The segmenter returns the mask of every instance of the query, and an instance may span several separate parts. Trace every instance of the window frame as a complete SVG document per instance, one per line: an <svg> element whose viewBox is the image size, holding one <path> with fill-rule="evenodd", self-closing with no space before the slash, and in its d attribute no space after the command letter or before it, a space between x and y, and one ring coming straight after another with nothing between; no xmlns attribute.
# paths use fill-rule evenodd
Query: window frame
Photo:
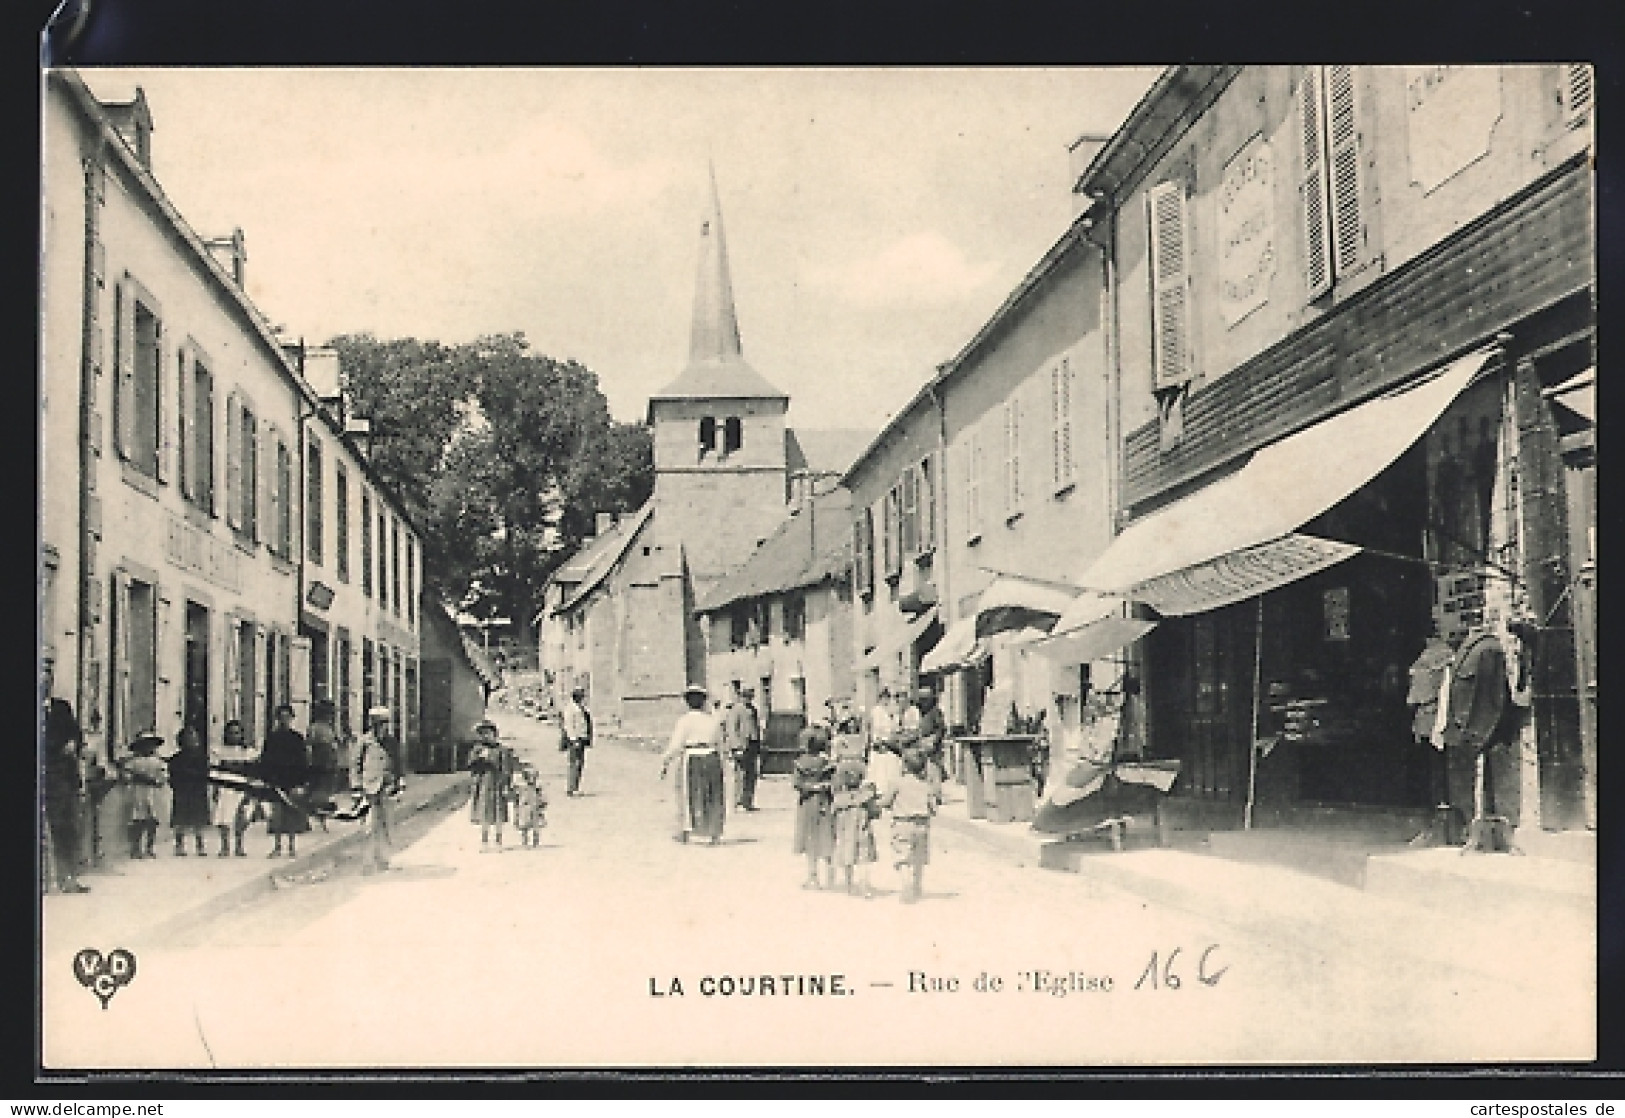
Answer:
<svg viewBox="0 0 1625 1118"><path fill-rule="evenodd" d="M349 541L349 471L344 462L340 460L335 462L335 518L334 533L336 578L342 583L350 582Z"/></svg>
<svg viewBox="0 0 1625 1118"><path fill-rule="evenodd" d="M304 502L305 552L307 561L318 566L325 565L325 530L324 469L322 441L313 435L308 438L306 445L305 496Z"/></svg>

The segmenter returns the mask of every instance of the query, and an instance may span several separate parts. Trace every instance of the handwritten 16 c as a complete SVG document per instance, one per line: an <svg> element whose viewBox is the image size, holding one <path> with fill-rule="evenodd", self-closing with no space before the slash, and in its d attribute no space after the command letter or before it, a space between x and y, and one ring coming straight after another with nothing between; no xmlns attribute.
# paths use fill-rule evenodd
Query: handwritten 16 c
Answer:
<svg viewBox="0 0 1625 1118"><path fill-rule="evenodd" d="M1174 964L1182 949L1177 947L1167 954L1166 960L1159 959L1159 953L1154 951L1133 989L1137 991L1143 988L1177 990L1182 987L1182 980L1174 970ZM1207 987L1215 986L1230 967L1216 967L1216 961L1211 958L1220 945L1210 944L1200 955L1197 968L1197 980Z"/></svg>

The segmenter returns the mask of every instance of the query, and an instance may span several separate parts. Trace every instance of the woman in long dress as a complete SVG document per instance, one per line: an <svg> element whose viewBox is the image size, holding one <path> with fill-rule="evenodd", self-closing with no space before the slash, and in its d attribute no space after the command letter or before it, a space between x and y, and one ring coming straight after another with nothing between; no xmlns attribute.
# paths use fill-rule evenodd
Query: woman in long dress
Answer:
<svg viewBox="0 0 1625 1118"><path fill-rule="evenodd" d="M664 779L676 763L673 790L677 816L676 842L688 842L690 835L706 835L713 845L720 842L725 821L725 802L720 744L721 728L718 720L706 710L707 694L703 688L689 687L684 696L689 709L677 720L668 748L661 757L661 775Z"/></svg>

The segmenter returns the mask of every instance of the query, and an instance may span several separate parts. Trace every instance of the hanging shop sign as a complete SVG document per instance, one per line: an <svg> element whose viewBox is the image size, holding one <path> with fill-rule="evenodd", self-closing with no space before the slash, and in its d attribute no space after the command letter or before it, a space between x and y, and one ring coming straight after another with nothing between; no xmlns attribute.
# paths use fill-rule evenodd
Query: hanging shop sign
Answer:
<svg viewBox="0 0 1625 1118"><path fill-rule="evenodd" d="M1486 577L1482 571L1458 571L1438 575L1435 586L1435 621L1439 634L1448 641L1459 641L1471 630L1485 625Z"/></svg>
<svg viewBox="0 0 1625 1118"><path fill-rule="evenodd" d="M1435 65L1405 67L1408 119L1408 141L1412 180L1428 194L1489 152L1492 134L1502 115L1501 72L1496 65Z"/></svg>
<svg viewBox="0 0 1625 1118"><path fill-rule="evenodd" d="M1356 545L1299 534L1290 534L1273 541L1237 551L1138 584L1127 595L1168 616L1191 615L1245 600L1318 572L1352 556L1361 549Z"/></svg>
<svg viewBox="0 0 1625 1118"><path fill-rule="evenodd" d="M1226 164L1219 192L1218 214L1219 270L1219 308L1227 329L1267 302L1269 289L1276 267L1273 147L1261 136L1255 136Z"/></svg>

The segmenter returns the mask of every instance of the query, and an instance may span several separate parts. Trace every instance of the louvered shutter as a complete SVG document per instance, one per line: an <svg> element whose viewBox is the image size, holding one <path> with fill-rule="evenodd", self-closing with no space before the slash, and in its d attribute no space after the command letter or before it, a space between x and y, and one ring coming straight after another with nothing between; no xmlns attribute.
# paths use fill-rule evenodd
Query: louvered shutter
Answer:
<svg viewBox="0 0 1625 1118"><path fill-rule="evenodd" d="M967 444L966 493L966 518L968 537L973 539L982 531L981 521L980 488L981 484L981 431L973 428Z"/></svg>
<svg viewBox="0 0 1625 1118"><path fill-rule="evenodd" d="M1148 193L1150 233L1150 272L1152 288L1153 337L1156 383L1159 388L1183 384L1190 378L1189 295L1186 201L1183 183L1172 181L1155 185Z"/></svg>
<svg viewBox="0 0 1625 1118"><path fill-rule="evenodd" d="M258 730L261 712L266 711L270 682L269 678L274 669L271 653L273 646L273 637L261 627L256 625L253 632L254 652L253 662L254 672L254 699L251 710L244 718L245 728L249 729L248 743L256 748L262 737Z"/></svg>
<svg viewBox="0 0 1625 1118"><path fill-rule="evenodd" d="M1352 270L1364 256L1366 238L1361 190L1363 176L1361 139L1357 108L1357 93L1354 67L1345 65L1326 66L1326 119L1330 166L1330 205L1334 274L1341 276Z"/></svg>
<svg viewBox="0 0 1625 1118"><path fill-rule="evenodd" d="M1073 372L1069 358L1064 357L1050 369L1049 392L1051 420L1052 482L1057 490L1072 482L1074 471L1072 456L1072 416Z"/></svg>
<svg viewBox="0 0 1625 1118"><path fill-rule="evenodd" d="M912 557L918 553L919 545L918 520L918 499L917 476L914 466L904 468L901 480L900 493L901 500L900 519L900 534L901 550L904 557Z"/></svg>
<svg viewBox="0 0 1625 1118"><path fill-rule="evenodd" d="M164 332L162 322L155 320L153 327L153 417L158 429L154 432L156 477L159 482L167 482L171 474L171 464L175 451L175 425L170 419L170 377L166 371L168 366L164 359Z"/></svg>
<svg viewBox="0 0 1625 1118"><path fill-rule="evenodd" d="M854 524L853 557L854 566L853 575L854 587L857 593L861 595L868 592L864 532L867 511L865 509L858 517Z"/></svg>
<svg viewBox="0 0 1625 1118"><path fill-rule="evenodd" d="M188 403L192 398L190 363L187 352L183 349L177 352L175 386L176 410L179 433L177 470L183 497L195 501L198 490L195 475L197 471L196 434L195 418Z"/></svg>
<svg viewBox="0 0 1625 1118"><path fill-rule="evenodd" d="M130 724L132 703L130 660L130 633L131 623L129 578L122 572L115 572L112 581L112 639L111 660L113 691L112 700L112 715L108 743L110 756L121 754L129 742L134 729Z"/></svg>
<svg viewBox="0 0 1625 1118"><path fill-rule="evenodd" d="M115 440L116 450L121 458L129 460L133 452L135 424L135 366L134 297L127 284L119 283L115 295L115 382L114 405Z"/></svg>
<svg viewBox="0 0 1625 1118"><path fill-rule="evenodd" d="M240 530L244 525L244 507L242 498L244 459L244 434L240 404L234 396L228 397L227 410L226 457L227 513L228 526Z"/></svg>
<svg viewBox="0 0 1625 1118"><path fill-rule="evenodd" d="M1592 103L1594 75L1592 66L1586 63L1566 64L1562 67L1563 76L1562 100L1565 125L1571 127L1577 126L1589 118Z"/></svg>
<svg viewBox="0 0 1625 1118"><path fill-rule="evenodd" d="M1021 503L1020 426L1020 401L1018 396L1007 401L1004 406L1004 455L1005 511L1007 515L1019 511Z"/></svg>
<svg viewBox="0 0 1625 1118"><path fill-rule="evenodd" d="M920 463L920 484L919 502L920 516L920 549L922 553L934 550L936 543L936 506L935 495L940 468L939 456L928 456Z"/></svg>
<svg viewBox="0 0 1625 1118"><path fill-rule="evenodd" d="M1325 157L1325 114L1320 67L1308 67L1299 85L1297 102L1301 145L1300 210L1304 230L1306 286L1308 298L1312 301L1330 289L1332 280L1329 218L1327 211L1327 191Z"/></svg>
<svg viewBox="0 0 1625 1118"><path fill-rule="evenodd" d="M227 719L241 719L241 697L242 687L240 674L242 651L242 625L236 616L227 615L227 630L225 674L225 715Z"/></svg>

